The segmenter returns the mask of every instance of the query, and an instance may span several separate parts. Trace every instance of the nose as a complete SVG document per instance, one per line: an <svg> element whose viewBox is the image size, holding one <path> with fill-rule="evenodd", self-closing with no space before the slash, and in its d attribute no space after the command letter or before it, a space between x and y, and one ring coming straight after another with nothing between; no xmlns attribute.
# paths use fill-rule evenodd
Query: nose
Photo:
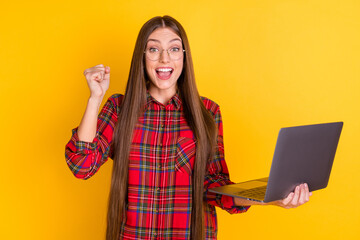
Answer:
<svg viewBox="0 0 360 240"><path fill-rule="evenodd" d="M170 60L169 52L167 50L163 49L161 52L159 60L161 62L169 62Z"/></svg>

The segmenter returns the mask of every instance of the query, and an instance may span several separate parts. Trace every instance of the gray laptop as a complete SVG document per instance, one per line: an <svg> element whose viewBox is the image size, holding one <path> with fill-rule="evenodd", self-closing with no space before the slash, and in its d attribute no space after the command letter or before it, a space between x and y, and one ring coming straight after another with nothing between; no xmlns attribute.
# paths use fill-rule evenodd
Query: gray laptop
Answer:
<svg viewBox="0 0 360 240"><path fill-rule="evenodd" d="M330 123L300 126L284 128L280 129L276 145L269 177L257 179L236 184L213 188L209 189L210 192L218 193L260 202L268 202L283 199L298 185L302 183L307 183L310 191L321 189L327 186L334 158L342 128L343 122Z"/></svg>

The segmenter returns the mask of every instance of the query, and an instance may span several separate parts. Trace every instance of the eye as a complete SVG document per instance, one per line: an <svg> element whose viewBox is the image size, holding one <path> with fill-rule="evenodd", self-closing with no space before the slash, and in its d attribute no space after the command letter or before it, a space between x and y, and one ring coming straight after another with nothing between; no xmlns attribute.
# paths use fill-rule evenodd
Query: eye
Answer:
<svg viewBox="0 0 360 240"><path fill-rule="evenodd" d="M159 51L157 48L151 47L150 46L149 51L150 53L154 53Z"/></svg>
<svg viewBox="0 0 360 240"><path fill-rule="evenodd" d="M178 47L173 47L173 49L172 47L170 51L173 52L179 52L180 50L180 48Z"/></svg>

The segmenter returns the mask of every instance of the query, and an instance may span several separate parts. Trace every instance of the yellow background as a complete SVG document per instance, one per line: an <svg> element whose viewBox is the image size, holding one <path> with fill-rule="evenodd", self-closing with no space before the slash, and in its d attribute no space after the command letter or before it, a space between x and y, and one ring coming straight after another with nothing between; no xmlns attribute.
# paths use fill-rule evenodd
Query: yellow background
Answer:
<svg viewBox="0 0 360 240"><path fill-rule="evenodd" d="M332 0L213 1L159 1L109 0L17 1L1 2L0 13L0 97L1 117L0 228L0 239L103 239L112 162L108 161L93 178L86 181L76 179L65 164L64 147L71 135L71 129L79 124L84 111L89 93L83 73L86 68L102 63L111 67L111 83L106 98L115 93L123 93L126 82L136 37L143 23L154 16L168 14L179 20L187 31L194 60L197 82L201 95L206 96L220 104L223 116L226 158L233 182L266 176L269 171L278 131L281 127L336 121L345 121L328 188L315 192L309 203L296 209L287 210L276 207L254 207L244 214L232 215L218 209L219 239L360 239L359 149L360 57L360 1Z"/></svg>

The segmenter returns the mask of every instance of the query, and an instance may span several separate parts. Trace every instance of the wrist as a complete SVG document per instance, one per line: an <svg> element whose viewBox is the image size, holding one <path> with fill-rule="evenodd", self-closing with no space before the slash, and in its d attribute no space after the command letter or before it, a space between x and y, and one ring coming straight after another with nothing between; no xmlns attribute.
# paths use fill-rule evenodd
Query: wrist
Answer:
<svg viewBox="0 0 360 240"><path fill-rule="evenodd" d="M265 203L263 204L265 205L280 206L281 206L281 202L279 201L274 201Z"/></svg>
<svg viewBox="0 0 360 240"><path fill-rule="evenodd" d="M90 96L88 99L88 105L93 106L97 106L95 107L99 108L102 102L103 98L103 96Z"/></svg>
<svg viewBox="0 0 360 240"><path fill-rule="evenodd" d="M89 98L88 99L89 101L96 102L102 102L104 95L105 94L99 95L90 94Z"/></svg>
<svg viewBox="0 0 360 240"><path fill-rule="evenodd" d="M265 203L254 201L243 199L241 198L233 197L235 206L243 206L260 205L267 205L269 204Z"/></svg>

